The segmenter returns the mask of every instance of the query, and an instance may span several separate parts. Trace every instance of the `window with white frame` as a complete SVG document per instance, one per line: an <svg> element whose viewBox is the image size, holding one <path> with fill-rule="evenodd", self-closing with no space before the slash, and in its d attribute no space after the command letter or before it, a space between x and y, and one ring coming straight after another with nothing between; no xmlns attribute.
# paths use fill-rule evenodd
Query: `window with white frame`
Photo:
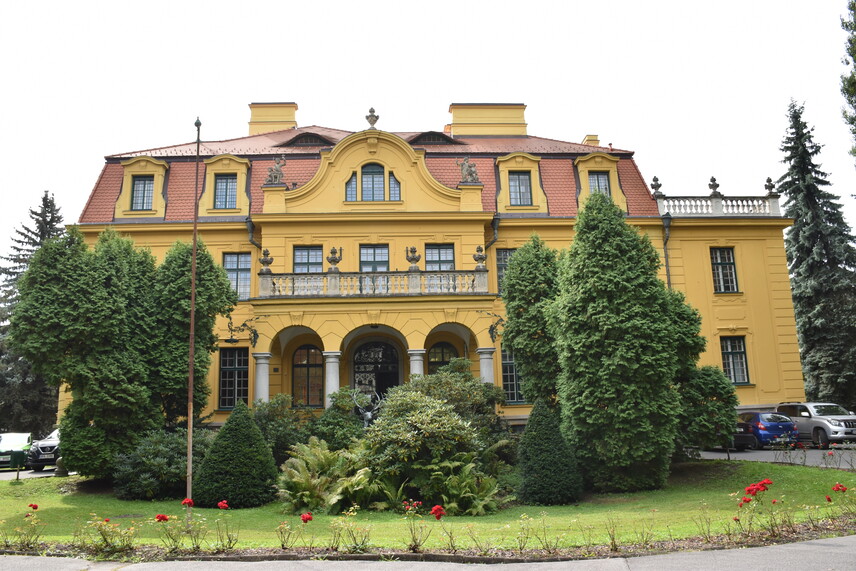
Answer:
<svg viewBox="0 0 856 571"><path fill-rule="evenodd" d="M133 185L131 199L131 210L151 210L153 202L154 182L154 176L148 175L134 175L132 178Z"/></svg>
<svg viewBox="0 0 856 571"><path fill-rule="evenodd" d="M235 209L237 206L237 174L215 174L214 201L214 209Z"/></svg>
<svg viewBox="0 0 856 571"><path fill-rule="evenodd" d="M531 173L528 171L510 171L508 175L509 181L510 205L515 206L532 206L531 178Z"/></svg>
<svg viewBox="0 0 856 571"><path fill-rule="evenodd" d="M723 371L733 384L749 384L748 366L746 350L745 337L741 336L725 336L720 338L723 367Z"/></svg>
<svg viewBox="0 0 856 571"><path fill-rule="evenodd" d="M250 296L251 270L251 257L250 253L225 253L223 259L223 264L233 289L238 295L238 300L247 300Z"/></svg>

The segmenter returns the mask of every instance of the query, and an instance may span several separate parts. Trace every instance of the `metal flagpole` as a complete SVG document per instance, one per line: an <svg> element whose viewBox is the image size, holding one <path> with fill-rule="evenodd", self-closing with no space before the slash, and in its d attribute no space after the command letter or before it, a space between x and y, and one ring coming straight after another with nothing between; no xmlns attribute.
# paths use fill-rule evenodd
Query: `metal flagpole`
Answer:
<svg viewBox="0 0 856 571"><path fill-rule="evenodd" d="M189 362L188 385L187 418L187 461L186 484L186 498L192 499L192 483L193 465L192 458L193 424L194 412L193 408L195 361L195 314L197 259L197 228L198 216L199 182L200 134L201 123L198 117L195 123L197 129L194 196L191 265L190 311L189 324ZM189 512L191 505L187 505L189 518Z"/></svg>

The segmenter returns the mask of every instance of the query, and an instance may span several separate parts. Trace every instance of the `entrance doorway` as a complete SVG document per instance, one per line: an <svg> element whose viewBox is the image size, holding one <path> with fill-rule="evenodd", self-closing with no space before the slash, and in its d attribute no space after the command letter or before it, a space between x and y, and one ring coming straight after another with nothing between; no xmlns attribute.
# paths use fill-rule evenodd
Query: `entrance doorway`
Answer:
<svg viewBox="0 0 856 571"><path fill-rule="evenodd" d="M370 395L376 392L383 398L388 389L399 384L399 355L395 347L388 343L377 341L362 344L355 352L353 365L354 375L354 384L355 388Z"/></svg>

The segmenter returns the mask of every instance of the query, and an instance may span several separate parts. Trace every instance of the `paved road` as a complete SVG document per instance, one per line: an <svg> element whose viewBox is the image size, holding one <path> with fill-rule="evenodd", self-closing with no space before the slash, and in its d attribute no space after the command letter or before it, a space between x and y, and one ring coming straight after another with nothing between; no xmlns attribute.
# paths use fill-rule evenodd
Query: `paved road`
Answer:
<svg viewBox="0 0 856 571"><path fill-rule="evenodd" d="M732 451L728 454L723 450L702 451L701 458L708 459L723 460L727 459L751 461L792 463L792 464L856 470L856 448L821 450L813 448L785 452L778 450L749 450L741 452ZM856 569L856 562L853 567Z"/></svg>
<svg viewBox="0 0 856 571"><path fill-rule="evenodd" d="M767 547L698 552L684 552L643 557L542 563L518 563L475 566L471 564L361 561L322 561L210 562L169 562L147 563L94 562L78 559L12 556L0 556L0 571L34 570L39 571L281 571L285 570L308 571L373 571L380 569L387 571L462 571L489 568L499 571L683 571L721 571L725 569L750 569L754 571L781 571L784 567L809 571L852 571L856 566L856 536L850 536Z"/></svg>
<svg viewBox="0 0 856 571"><path fill-rule="evenodd" d="M31 470L20 470L20 479L42 477L53 477L55 468L47 468L39 473ZM17 470L3 469L0 472L0 480L15 480L16 476Z"/></svg>

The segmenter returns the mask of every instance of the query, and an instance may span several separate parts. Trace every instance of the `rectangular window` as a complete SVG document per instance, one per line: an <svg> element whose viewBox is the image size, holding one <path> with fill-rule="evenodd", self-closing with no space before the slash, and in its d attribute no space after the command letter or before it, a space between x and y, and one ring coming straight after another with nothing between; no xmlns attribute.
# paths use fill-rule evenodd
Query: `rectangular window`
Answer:
<svg viewBox="0 0 856 571"><path fill-rule="evenodd" d="M736 268L733 248L729 247L727 248L711 248L710 253L715 293L731 293L739 291L736 276Z"/></svg>
<svg viewBox="0 0 856 571"><path fill-rule="evenodd" d="M516 250L514 249L498 249L495 251L497 268L498 292L501 296L502 290L502 284L507 265L512 255Z"/></svg>
<svg viewBox="0 0 856 571"><path fill-rule="evenodd" d="M400 201L400 183L391 171L389 174L389 201Z"/></svg>
<svg viewBox="0 0 856 571"><path fill-rule="evenodd" d="M351 177L346 184L346 201L357 201L357 182L356 173L353 173Z"/></svg>
<svg viewBox="0 0 856 571"><path fill-rule="evenodd" d="M748 368L745 341L745 337L741 336L720 337L723 366L723 370L732 383L737 384L749 384Z"/></svg>
<svg viewBox="0 0 856 571"><path fill-rule="evenodd" d="M385 272L389 271L389 254L387 245L360 245L360 272Z"/></svg>
<svg viewBox="0 0 856 571"><path fill-rule="evenodd" d="M378 164L368 164L362 167L361 184L361 201L384 201L385 196L384 181L384 167Z"/></svg>
<svg viewBox="0 0 856 571"><path fill-rule="evenodd" d="M321 246L294 246L294 273L318 273L323 272L323 255Z"/></svg>
<svg viewBox="0 0 856 571"><path fill-rule="evenodd" d="M450 271L455 269L454 254L454 246L451 244L427 244L425 248L426 271Z"/></svg>
<svg viewBox="0 0 856 571"><path fill-rule="evenodd" d="M214 209L233 209L237 207L237 174L215 174L214 205Z"/></svg>
<svg viewBox="0 0 856 571"><path fill-rule="evenodd" d="M522 394L521 387L521 379L517 373L512 352L501 347L502 382L507 404L519 404L527 402Z"/></svg>
<svg viewBox="0 0 856 571"><path fill-rule="evenodd" d="M133 176L132 180L133 182L131 205L131 210L152 210L153 198L154 176Z"/></svg>
<svg viewBox="0 0 856 571"><path fill-rule="evenodd" d="M509 177L510 204L513 206L528 206L532 205L531 183L529 171L510 171Z"/></svg>
<svg viewBox="0 0 856 571"><path fill-rule="evenodd" d="M251 255L248 253L235 253L233 254L224 254L223 263L225 270L233 288L238 295L239 300L245 300L249 298L250 294L251 270Z"/></svg>
<svg viewBox="0 0 856 571"><path fill-rule="evenodd" d="M248 386L249 352L248 348L238 348L230 349L222 348L220 352L220 373L218 409L234 409L239 399L248 404Z"/></svg>
<svg viewBox="0 0 856 571"><path fill-rule="evenodd" d="M589 178L590 192L593 194L598 193L610 196L609 177L607 172L589 172Z"/></svg>

